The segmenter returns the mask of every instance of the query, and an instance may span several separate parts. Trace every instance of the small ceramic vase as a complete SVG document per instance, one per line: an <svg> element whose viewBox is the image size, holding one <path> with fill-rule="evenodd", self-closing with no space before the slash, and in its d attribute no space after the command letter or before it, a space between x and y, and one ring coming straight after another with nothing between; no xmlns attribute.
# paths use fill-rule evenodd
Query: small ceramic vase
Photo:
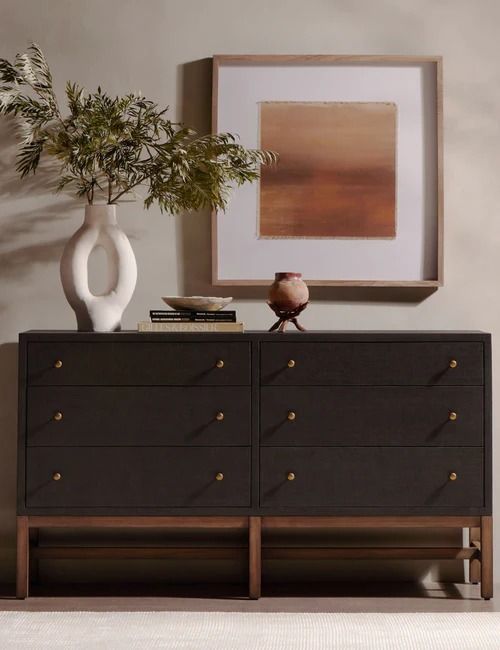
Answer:
<svg viewBox="0 0 500 650"><path fill-rule="evenodd" d="M307 285L302 279L302 274L293 272L276 272L275 279L269 290L269 303L273 305L283 312L292 312L309 301L309 291Z"/></svg>

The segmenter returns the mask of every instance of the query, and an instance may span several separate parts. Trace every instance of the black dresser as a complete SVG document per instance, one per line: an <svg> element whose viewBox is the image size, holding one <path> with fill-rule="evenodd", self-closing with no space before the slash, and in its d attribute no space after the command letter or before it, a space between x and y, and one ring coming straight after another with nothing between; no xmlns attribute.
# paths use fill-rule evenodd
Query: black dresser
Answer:
<svg viewBox="0 0 500 650"><path fill-rule="evenodd" d="M105 549L37 547L29 532L52 527L174 527L239 528L248 530L249 594L254 598L260 595L261 558L434 558L470 560L470 581L481 582L482 597L492 597L491 445L491 335L479 332L323 332L276 334L253 332L242 334L169 334L125 332L109 334L34 331L20 334L19 363L18 546L17 595L27 597L30 557L134 557L225 557L242 549L205 548ZM468 548L266 548L265 535L268 528L447 527L470 529Z"/></svg>

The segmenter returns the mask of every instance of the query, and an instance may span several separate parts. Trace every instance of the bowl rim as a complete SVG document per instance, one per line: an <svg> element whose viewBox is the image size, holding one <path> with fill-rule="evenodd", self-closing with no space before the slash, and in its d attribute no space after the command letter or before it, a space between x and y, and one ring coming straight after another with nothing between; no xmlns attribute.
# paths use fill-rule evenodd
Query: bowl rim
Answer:
<svg viewBox="0 0 500 650"><path fill-rule="evenodd" d="M233 297L207 296L161 296L162 300L173 300L171 299L180 300L178 299L185 300L203 300L220 301L224 301L228 300L229 301L233 300Z"/></svg>

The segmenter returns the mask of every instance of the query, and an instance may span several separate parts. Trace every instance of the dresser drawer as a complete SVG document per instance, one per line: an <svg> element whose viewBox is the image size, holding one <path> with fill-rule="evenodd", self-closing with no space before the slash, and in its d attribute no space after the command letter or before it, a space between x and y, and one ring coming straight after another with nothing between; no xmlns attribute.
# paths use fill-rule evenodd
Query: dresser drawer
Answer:
<svg viewBox="0 0 500 650"><path fill-rule="evenodd" d="M26 507L56 507L60 508L87 507L138 507L151 508L174 507L245 507L250 505L250 450L245 448L230 448L100 447L62 448L31 448L27 450L26 497ZM61 476L60 480L54 480L53 476L57 471ZM218 473L223 473L223 480L215 480Z"/></svg>
<svg viewBox="0 0 500 650"><path fill-rule="evenodd" d="M183 445L201 446L205 445L228 446L249 445L251 438L251 393L248 387L231 386L225 387L147 387L33 386L28 389L27 446L118 446L137 445L150 446Z"/></svg>
<svg viewBox="0 0 500 650"><path fill-rule="evenodd" d="M184 342L120 341L113 340L90 342L29 342L28 347L28 383L32 385L245 385L250 385L250 345L247 341L229 342Z"/></svg>
<svg viewBox="0 0 500 650"><path fill-rule="evenodd" d="M386 387L382 386L320 386L261 387L260 430L261 445L321 445L368 446L373 445L416 446L481 446L483 442L483 388L479 386Z"/></svg>
<svg viewBox="0 0 500 650"><path fill-rule="evenodd" d="M483 452L481 448L472 448L346 447L333 448L317 447L269 447L261 450L261 465L260 502L262 507L364 507L368 508L399 507L407 508L416 507L480 507L484 504L483 481ZM448 480L451 472L457 473L456 481ZM294 474L294 480L287 480L290 472Z"/></svg>
<svg viewBox="0 0 500 650"><path fill-rule="evenodd" d="M261 347L261 385L419 385L483 385L483 343L471 342L327 342L297 341L296 336L292 339L273 342L262 342ZM452 360L457 362L455 367L449 367Z"/></svg>

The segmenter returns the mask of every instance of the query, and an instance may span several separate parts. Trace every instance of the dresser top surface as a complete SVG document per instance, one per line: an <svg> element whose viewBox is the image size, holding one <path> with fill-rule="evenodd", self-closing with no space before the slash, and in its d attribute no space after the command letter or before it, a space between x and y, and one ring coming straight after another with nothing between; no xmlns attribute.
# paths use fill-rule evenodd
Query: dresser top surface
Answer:
<svg viewBox="0 0 500 650"><path fill-rule="evenodd" d="M97 332L80 332L72 330L28 330L20 334L20 339L36 341L50 340L81 341L169 341L180 340L185 341L196 340L213 341L220 340L249 341L253 340L282 342L287 341L319 341L323 340L336 341L410 341L454 340L485 341L490 340L492 334L478 330L345 330L313 330L304 332L292 331L284 333L269 332L264 330L251 330L241 333L201 332L138 332L134 330L126 330L118 332L101 333Z"/></svg>

